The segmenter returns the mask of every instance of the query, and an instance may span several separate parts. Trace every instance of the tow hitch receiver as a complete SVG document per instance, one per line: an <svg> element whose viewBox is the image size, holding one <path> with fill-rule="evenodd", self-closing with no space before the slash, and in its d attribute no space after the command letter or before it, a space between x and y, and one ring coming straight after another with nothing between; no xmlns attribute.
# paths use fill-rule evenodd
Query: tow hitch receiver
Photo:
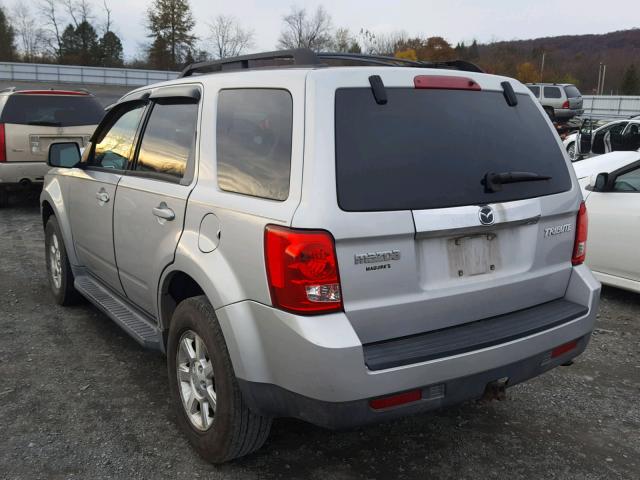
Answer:
<svg viewBox="0 0 640 480"><path fill-rule="evenodd" d="M506 400L506 387L508 383L509 377L504 377L497 380L488 383L485 388L485 391L482 398L483 401L500 400L498 401Z"/></svg>

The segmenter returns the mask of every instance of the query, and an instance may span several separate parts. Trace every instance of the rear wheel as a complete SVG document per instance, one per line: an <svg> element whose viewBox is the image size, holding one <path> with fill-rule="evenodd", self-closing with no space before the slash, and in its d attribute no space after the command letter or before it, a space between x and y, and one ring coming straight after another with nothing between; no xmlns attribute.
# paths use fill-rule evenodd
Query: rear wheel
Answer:
<svg viewBox="0 0 640 480"><path fill-rule="evenodd" d="M74 281L74 277L69 263L61 231L56 218L52 215L48 220L45 229L45 251L47 271L49 281L52 292L56 301L60 305L69 305L74 303L78 300L79 296L73 285Z"/></svg>
<svg viewBox="0 0 640 480"><path fill-rule="evenodd" d="M171 395L177 412L178 423L194 447L202 457L213 463L222 463L250 453L261 447L268 437L272 418L262 416L249 410L241 395L221 329L213 308L204 295L187 299L179 304L172 318L167 345L168 371Z"/></svg>
<svg viewBox="0 0 640 480"><path fill-rule="evenodd" d="M547 114L551 120L552 122L556 120L554 109L550 107L545 107L544 109Z"/></svg>

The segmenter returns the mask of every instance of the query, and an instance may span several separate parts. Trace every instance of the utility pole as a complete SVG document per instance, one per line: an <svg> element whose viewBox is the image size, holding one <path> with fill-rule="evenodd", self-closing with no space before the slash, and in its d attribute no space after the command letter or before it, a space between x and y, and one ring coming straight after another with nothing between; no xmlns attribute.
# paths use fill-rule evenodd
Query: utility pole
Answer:
<svg viewBox="0 0 640 480"><path fill-rule="evenodd" d="M596 90L596 95L603 95L606 72L606 65L602 63L599 64L598 77L598 82Z"/></svg>
<svg viewBox="0 0 640 480"><path fill-rule="evenodd" d="M546 52L543 51L542 54L541 64L540 73L540 82L544 81L543 80L543 76L545 61Z"/></svg>

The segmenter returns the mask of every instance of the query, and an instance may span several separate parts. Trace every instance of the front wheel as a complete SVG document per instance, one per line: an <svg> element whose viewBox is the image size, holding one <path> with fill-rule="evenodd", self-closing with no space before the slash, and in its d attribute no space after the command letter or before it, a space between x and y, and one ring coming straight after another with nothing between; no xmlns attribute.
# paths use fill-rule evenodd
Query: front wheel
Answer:
<svg viewBox="0 0 640 480"><path fill-rule="evenodd" d="M213 308L204 295L187 299L180 303L174 312L169 330L167 347L168 373L172 400L177 412L178 423L190 442L203 458L213 463L222 463L248 454L260 448L266 440L270 431L271 419L253 412L246 406L238 386L222 332Z"/></svg>
<svg viewBox="0 0 640 480"><path fill-rule="evenodd" d="M69 305L77 302L79 295L73 286L74 278L67 255L60 228L55 217L51 216L46 223L45 232L45 252L47 272L50 285L53 294L56 301L59 305Z"/></svg>

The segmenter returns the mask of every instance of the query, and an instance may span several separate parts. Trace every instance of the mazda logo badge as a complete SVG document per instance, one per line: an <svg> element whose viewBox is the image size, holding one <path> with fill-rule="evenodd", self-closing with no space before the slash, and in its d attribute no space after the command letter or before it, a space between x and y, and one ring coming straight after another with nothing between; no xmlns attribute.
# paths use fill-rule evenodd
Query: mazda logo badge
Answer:
<svg viewBox="0 0 640 480"><path fill-rule="evenodd" d="M492 225L495 221L494 217L494 213L492 208L488 206L484 206L479 208L479 219L481 224L486 225Z"/></svg>

